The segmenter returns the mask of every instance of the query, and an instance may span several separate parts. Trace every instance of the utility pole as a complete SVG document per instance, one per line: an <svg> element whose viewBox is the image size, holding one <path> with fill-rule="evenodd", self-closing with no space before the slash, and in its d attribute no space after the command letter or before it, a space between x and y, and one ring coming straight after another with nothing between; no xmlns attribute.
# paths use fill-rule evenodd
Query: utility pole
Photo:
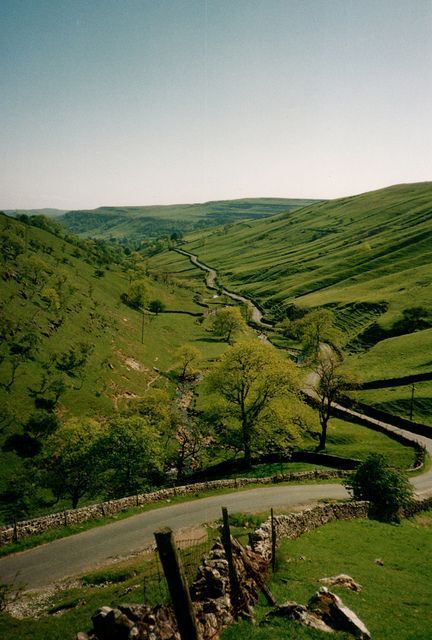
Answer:
<svg viewBox="0 0 432 640"><path fill-rule="evenodd" d="M143 307L142 314L141 332L141 342L143 345L144 339L144 309Z"/></svg>
<svg viewBox="0 0 432 640"><path fill-rule="evenodd" d="M412 383L411 392L410 413L409 419L412 421L413 417L414 397L415 389L415 385L413 384Z"/></svg>

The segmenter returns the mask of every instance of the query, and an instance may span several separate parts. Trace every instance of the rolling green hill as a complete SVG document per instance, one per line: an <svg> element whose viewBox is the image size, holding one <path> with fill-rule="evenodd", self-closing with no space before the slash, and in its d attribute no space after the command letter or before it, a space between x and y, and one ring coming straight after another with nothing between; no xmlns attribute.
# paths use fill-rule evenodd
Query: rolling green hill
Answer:
<svg viewBox="0 0 432 640"><path fill-rule="evenodd" d="M361 353L355 367L373 377L367 350L376 344L391 341L386 353L386 360L374 374L390 378L392 368L405 374L421 372L430 365L431 332L426 330L431 325L432 293L432 183L398 185L361 195L320 203L258 221L241 221L228 230L213 229L191 235L185 247L219 271L223 285L261 301L268 315L280 320L291 303L304 308L326 306L333 310L349 351ZM413 348L403 348L402 337L414 330L418 332ZM170 264L174 259L170 255L155 258L155 264ZM414 325L408 317L413 307L422 309ZM391 357L399 362L393 367Z"/></svg>
<svg viewBox="0 0 432 640"><path fill-rule="evenodd" d="M61 236L0 214L0 240L2 245L0 324L2 335L0 354L0 400L4 409L3 420L24 421L35 409L36 390L42 387L44 376L61 357L82 345L90 346L82 372L71 375L55 366L56 374L64 377L65 389L61 394L60 405L62 415L107 415L130 397L143 394L149 385L168 386L169 380L157 372L175 366L175 349L186 341L198 340L205 337L205 331L192 314L200 314L204 309L192 300L205 290L196 279L187 284L169 277L159 270L148 270L135 254L129 257L112 244ZM159 299L169 311L179 311L183 313L164 313L156 317L149 314L144 317L144 343L141 342L142 313L121 302L121 294L127 292L131 278L138 278L145 282L148 300ZM217 356L223 347L218 343L203 343L203 358ZM12 381L15 363L17 367Z"/></svg>
<svg viewBox="0 0 432 640"><path fill-rule="evenodd" d="M231 223L244 218L258 218L267 217L286 210L293 210L316 201L310 200L269 198L253 198L247 199L218 201L196 204L189 204L158 206L114 207L105 206L92 210L81 210L69 211L57 220L71 231L80 235L102 238L125 238L139 241L143 237L153 237L178 231L183 233L196 229Z"/></svg>

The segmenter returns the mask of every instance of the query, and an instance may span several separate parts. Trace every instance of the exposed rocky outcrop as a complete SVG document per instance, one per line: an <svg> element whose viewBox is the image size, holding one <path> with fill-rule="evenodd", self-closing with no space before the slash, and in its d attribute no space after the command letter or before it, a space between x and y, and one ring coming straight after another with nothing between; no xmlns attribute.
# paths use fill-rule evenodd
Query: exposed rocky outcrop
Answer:
<svg viewBox="0 0 432 640"><path fill-rule="evenodd" d="M371 637L369 632L365 625L351 609L349 609L337 595L332 593L325 587L321 587L311 598L306 606L293 602L287 602L278 606L266 616L264 624L270 620L274 616L283 617L297 621L306 626L331 633L335 631L340 631L347 632L360 640L367 640Z"/></svg>

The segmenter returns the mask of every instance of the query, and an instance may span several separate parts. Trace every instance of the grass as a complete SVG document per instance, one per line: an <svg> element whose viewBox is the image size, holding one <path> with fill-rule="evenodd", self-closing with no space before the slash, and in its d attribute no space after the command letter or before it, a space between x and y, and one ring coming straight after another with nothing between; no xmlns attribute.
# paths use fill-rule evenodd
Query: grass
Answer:
<svg viewBox="0 0 432 640"><path fill-rule="evenodd" d="M285 306L292 302L301 307L328 306L333 309L348 343L375 322L388 330L401 317L404 309L419 305L432 312L431 277L432 248L430 242L432 219L430 214L432 199L432 182L409 185L400 185L357 196L320 203L291 212L252 222L239 222L231 227L227 235L217 229L191 234L185 248L197 254L204 262L218 269L223 285L260 301L270 312L274 304ZM431 344L430 330L417 333L410 348L418 353L405 353L405 336L393 338L389 343L384 366L405 373L414 373L417 367L428 366L427 349ZM164 254L156 258L160 266L169 258ZM419 352L415 343L424 345ZM364 372L370 374L366 366Z"/></svg>
<svg viewBox="0 0 432 640"><path fill-rule="evenodd" d="M367 390L361 390L356 392L357 398L362 402L401 417L409 419L411 408L412 385L405 385L401 386ZM429 424L432 428L432 381L415 383L413 406L413 420L422 423Z"/></svg>
<svg viewBox="0 0 432 640"><path fill-rule="evenodd" d="M418 515L414 520L405 520L399 525L389 525L367 520L330 523L295 540L285 540L278 549L277 570L272 579L270 587L278 602L292 600L305 604L319 586L319 578L347 573L363 586L363 592L357 593L335 587L330 588L363 620L375 640L394 638L401 640L429 640L432 621L430 606L430 586L432 579L432 565L426 561L432 542L432 512ZM242 622L228 629L222 636L223 640L281 640L289 637L297 640L326 638L327 634L304 628L297 623L280 620L262 627L253 626L246 622ZM268 609L261 600L255 611L257 620L261 620ZM335 634L339 638L353 638L347 634ZM374 559L382 559L382 566L375 563Z"/></svg>
<svg viewBox="0 0 432 640"><path fill-rule="evenodd" d="M353 355L347 358L344 367L356 375L362 381L391 378L427 372L432 371L432 328L410 334L383 340L364 353Z"/></svg>
<svg viewBox="0 0 432 640"><path fill-rule="evenodd" d="M330 523L295 540L285 540L278 547L276 572L272 577L270 587L278 602L289 600L305 603L318 587L320 578L346 572L362 585L364 591L355 593L336 587L332 588L364 622L375 640L394 638L401 640L429 640L432 621L429 604L430 585L432 578L432 566L426 561L432 542L432 512L426 512L398 525L390 525L367 520ZM74 637L77 631L89 629L92 614L102 605L115 606L122 602L155 604L168 601L166 587L159 582L154 556L150 553L83 576L80 585L52 593L38 618L14 619L4 613L0 615L0 635L3 640L11 640L18 637L24 640L63 640ZM255 626L243 621L226 630L222 640L283 640L287 637L299 640L320 639L328 636L293 623L280 620L264 627ZM231 520L235 534L243 540L251 526L259 525L268 514L243 515L233 513ZM210 546L211 541L181 552L183 561L186 565L188 578L192 579L200 558ZM259 622L269 609L261 599L254 611ZM353 637L337 633L336 638L347 639ZM382 559L382 566L375 563L375 559Z"/></svg>
<svg viewBox="0 0 432 640"><path fill-rule="evenodd" d="M326 452L333 455L348 457L364 460L371 452L379 452L386 456L392 466L403 469L411 467L414 461L414 449L401 444L383 434L359 425L341 420L332 418L329 423Z"/></svg>

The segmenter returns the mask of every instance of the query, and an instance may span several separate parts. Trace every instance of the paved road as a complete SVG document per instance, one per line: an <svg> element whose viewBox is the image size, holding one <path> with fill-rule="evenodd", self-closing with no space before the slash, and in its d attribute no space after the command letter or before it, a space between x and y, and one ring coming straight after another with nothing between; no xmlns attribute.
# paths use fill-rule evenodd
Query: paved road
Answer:
<svg viewBox="0 0 432 640"><path fill-rule="evenodd" d="M272 507L283 508L312 503L323 498L347 498L347 491L339 484L316 484L267 487L206 498L194 501L161 508L69 537L17 554L0 559L0 582L12 582L19 572L18 582L25 584L28 589L41 588L66 578L79 575L96 567L111 563L117 558L137 553L153 542L153 532L161 526L169 526L174 530L210 522L220 517L221 505L226 506L230 511L255 512L268 510ZM353 416L358 415L390 431L394 431L423 443L432 455L432 440L403 430L370 418L338 405L338 408ZM419 496L432 492L432 469L411 480ZM216 278L216 272L198 261L193 254L180 250L178 251L190 257L193 263L209 272L210 279ZM316 383L315 378L309 378L309 393Z"/></svg>
<svg viewBox="0 0 432 640"><path fill-rule="evenodd" d="M323 497L339 499L347 497L347 491L339 484L311 484L290 486L272 486L205 498L185 503L165 507L150 511L69 537L65 538L10 556L0 559L0 582L12 582L19 571L17 582L25 584L28 589L41 588L69 577L82 574L96 567L111 563L118 557L131 555L140 551L154 541L153 532L162 526L169 526L174 530L213 521L221 517L221 506L225 506L232 512L251 512L268 511L270 507L283 508L312 503Z"/></svg>
<svg viewBox="0 0 432 640"><path fill-rule="evenodd" d="M259 308L248 298L230 291L222 287L222 292L233 300L247 304L250 310L250 317L253 322L266 328L273 328L273 325L270 324L263 320L263 314ZM211 289L217 289L216 283L218 275L216 270L201 262L197 256L185 250L179 249L175 249L175 251L190 258L191 263L206 272L206 286Z"/></svg>

